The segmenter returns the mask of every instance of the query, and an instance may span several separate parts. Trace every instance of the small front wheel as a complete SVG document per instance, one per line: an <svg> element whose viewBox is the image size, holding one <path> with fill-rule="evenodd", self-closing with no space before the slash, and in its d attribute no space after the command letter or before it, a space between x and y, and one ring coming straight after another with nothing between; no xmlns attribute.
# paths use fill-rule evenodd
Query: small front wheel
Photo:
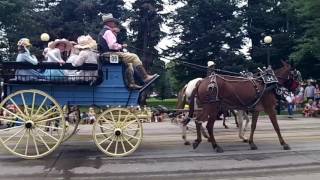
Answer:
<svg viewBox="0 0 320 180"><path fill-rule="evenodd" d="M123 108L112 108L105 111L99 116L94 124L93 131L93 137L96 144L101 151L110 156L115 157L121 157L126 156L134 152L139 146L142 140L143 134L143 130L142 125L139 119L132 113L128 110Z"/></svg>

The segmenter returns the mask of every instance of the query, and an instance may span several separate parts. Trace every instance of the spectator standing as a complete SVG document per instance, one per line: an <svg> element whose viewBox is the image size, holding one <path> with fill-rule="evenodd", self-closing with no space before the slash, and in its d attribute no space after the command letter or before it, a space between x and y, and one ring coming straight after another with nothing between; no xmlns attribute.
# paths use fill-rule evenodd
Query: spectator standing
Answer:
<svg viewBox="0 0 320 180"><path fill-rule="evenodd" d="M305 89L304 93L304 97L308 100L314 100L315 96L315 88L312 84L310 80L308 83L308 85Z"/></svg>
<svg viewBox="0 0 320 180"><path fill-rule="evenodd" d="M294 96L292 92L291 92L286 96L286 100L288 105L287 104L288 108L288 116L289 118L293 118L294 101Z"/></svg>

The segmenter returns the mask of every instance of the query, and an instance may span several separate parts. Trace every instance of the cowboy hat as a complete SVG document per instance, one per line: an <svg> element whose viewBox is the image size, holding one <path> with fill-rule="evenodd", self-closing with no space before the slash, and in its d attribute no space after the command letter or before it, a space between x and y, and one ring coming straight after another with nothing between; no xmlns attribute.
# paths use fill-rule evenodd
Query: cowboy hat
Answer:
<svg viewBox="0 0 320 180"><path fill-rule="evenodd" d="M104 23L108 22L112 22L110 21L115 22L119 22L119 20L113 17L114 16L110 13L108 14L102 14L102 20Z"/></svg>
<svg viewBox="0 0 320 180"><path fill-rule="evenodd" d="M65 44L66 48L65 47L66 51L70 51L72 47L72 45L69 40L62 38L64 39L56 39L56 40L49 43L48 42L48 47L52 49L57 48L55 47L59 44Z"/></svg>
<svg viewBox="0 0 320 180"><path fill-rule="evenodd" d="M18 41L17 45L20 46L26 46L24 47L28 46L31 46L30 40L27 38L22 38Z"/></svg>
<svg viewBox="0 0 320 180"><path fill-rule="evenodd" d="M77 42L78 44L74 46L75 48L82 49L97 49L97 44L95 40L89 35L83 35L79 37L78 36Z"/></svg>
<svg viewBox="0 0 320 180"><path fill-rule="evenodd" d="M208 67L215 65L216 64L212 61L208 61L207 64Z"/></svg>

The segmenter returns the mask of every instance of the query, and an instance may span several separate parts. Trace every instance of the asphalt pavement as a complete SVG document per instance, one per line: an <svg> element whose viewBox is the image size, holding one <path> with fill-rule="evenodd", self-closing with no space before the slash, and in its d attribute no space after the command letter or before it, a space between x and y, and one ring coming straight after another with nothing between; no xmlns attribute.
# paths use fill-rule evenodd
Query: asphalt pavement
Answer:
<svg viewBox="0 0 320 180"><path fill-rule="evenodd" d="M224 153L216 153L207 141L203 140L197 149L193 150L191 146L184 146L181 137L181 131L180 127L170 122L154 123L144 123L144 140L138 150L128 157L118 158L109 157L98 150L91 138L91 125L81 125L79 133L60 146L55 152L44 158L36 160L26 160L13 156L0 146L0 179L73 179L77 180L88 179L144 179L148 180L169 179L254 179L265 180L274 179L281 180L310 179L315 180L320 178L320 119L296 117L292 120L282 115L279 121L282 135L292 149L287 151L282 149L270 121L265 116L259 119L254 139L259 150L249 150L248 144L242 142L237 136L238 131L233 120L228 121L229 129L224 129L221 121L216 122L215 132L216 140L224 148ZM191 129L188 133L188 139L195 140L195 133Z"/></svg>

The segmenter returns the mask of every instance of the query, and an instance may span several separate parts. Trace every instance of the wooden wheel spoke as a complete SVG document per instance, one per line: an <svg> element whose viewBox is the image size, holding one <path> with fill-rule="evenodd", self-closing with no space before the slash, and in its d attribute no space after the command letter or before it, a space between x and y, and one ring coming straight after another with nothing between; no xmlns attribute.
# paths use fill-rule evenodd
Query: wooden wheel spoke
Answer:
<svg viewBox="0 0 320 180"><path fill-rule="evenodd" d="M16 123L25 124L25 122L18 121L7 119L0 118L1 121L9 122ZM1 130L0 129L0 131L1 131Z"/></svg>
<svg viewBox="0 0 320 180"><path fill-rule="evenodd" d="M125 141L132 147L130 148L134 148L134 145L124 136L122 136Z"/></svg>
<svg viewBox="0 0 320 180"><path fill-rule="evenodd" d="M128 152L127 151L123 142L124 140L123 136L121 136L121 144L124 152Z"/></svg>
<svg viewBox="0 0 320 180"><path fill-rule="evenodd" d="M38 149L38 145L37 144L36 139L33 134L33 130L32 129L30 133L33 140L34 145L36 150L37 155L39 155L40 154Z"/></svg>
<svg viewBox="0 0 320 180"><path fill-rule="evenodd" d="M29 142L30 136L30 130L28 130L28 134L27 139L25 151L25 155L27 155L28 151Z"/></svg>
<svg viewBox="0 0 320 180"><path fill-rule="evenodd" d="M0 132L8 131L14 129L16 129L24 127L25 126L19 125L21 126L15 126L10 128L2 129L1 128Z"/></svg>
<svg viewBox="0 0 320 180"><path fill-rule="evenodd" d="M47 98L46 96L38 108L35 114L33 115L36 116L37 116L40 110L46 101L47 99Z"/></svg>
<svg viewBox="0 0 320 180"><path fill-rule="evenodd" d="M115 137L114 135L112 140L105 150L106 151L108 151L115 139Z"/></svg>
<svg viewBox="0 0 320 180"><path fill-rule="evenodd" d="M113 136L110 136L107 138L98 143L100 145L114 137L114 135L110 134L111 135ZM98 134L97 133L97 135L98 135Z"/></svg>
<svg viewBox="0 0 320 180"><path fill-rule="evenodd" d="M26 115L30 117L30 115L28 111L28 105L26 104L25 99L23 93L21 93L21 98L24 106L24 110L26 114Z"/></svg>
<svg viewBox="0 0 320 180"><path fill-rule="evenodd" d="M61 130L64 128L52 126L41 125L37 125L35 126L41 127L53 129Z"/></svg>
<svg viewBox="0 0 320 180"><path fill-rule="evenodd" d="M25 118L25 115L20 108L12 98L9 98L9 99L14 105L24 118Z"/></svg>
<svg viewBox="0 0 320 180"><path fill-rule="evenodd" d="M19 119L23 120L21 121L27 121L25 119L19 116L14 113L13 113L9 110L3 107L0 108L12 115Z"/></svg>
<svg viewBox="0 0 320 180"><path fill-rule="evenodd" d="M28 130L23 129L25 130L23 134L20 138L17 143L13 149L14 152L18 146L25 135L27 131Z"/></svg>
<svg viewBox="0 0 320 180"><path fill-rule="evenodd" d="M131 129L127 128L126 131L134 131L141 130L139 128L133 129Z"/></svg>
<svg viewBox="0 0 320 180"><path fill-rule="evenodd" d="M37 124L43 122L51 121L63 118L60 116L56 117L53 118L40 120L35 122Z"/></svg>
<svg viewBox="0 0 320 180"><path fill-rule="evenodd" d="M127 127L134 123L138 121L135 120L137 119L130 121L124 126L124 130L125 129L129 128Z"/></svg>
<svg viewBox="0 0 320 180"><path fill-rule="evenodd" d="M139 140L139 138L128 134L123 132L124 135L129 137L135 139Z"/></svg>
<svg viewBox="0 0 320 180"><path fill-rule="evenodd" d="M116 137L115 144L116 142L115 147L115 154L118 154L118 141L119 137Z"/></svg>
<svg viewBox="0 0 320 180"><path fill-rule="evenodd" d="M22 129L18 131L14 134L2 142L5 143L17 135L25 129L23 127Z"/></svg>
<svg viewBox="0 0 320 180"><path fill-rule="evenodd" d="M57 107L55 106L52 107L43 113L41 118L43 119L48 117L56 113L57 113L59 112L54 112L48 115L47 114L51 112L49 111L51 111L55 108Z"/></svg>
<svg viewBox="0 0 320 180"><path fill-rule="evenodd" d="M121 126L124 126L125 122L126 123L129 116L129 115L128 113L125 117L125 118L122 123Z"/></svg>
<svg viewBox="0 0 320 180"><path fill-rule="evenodd" d="M113 115L112 111L108 112L111 114L111 117L114 124L116 123Z"/></svg>
<svg viewBox="0 0 320 180"><path fill-rule="evenodd" d="M35 128L40 131L44 134L48 136L57 142L59 142L59 140L50 134L46 132L39 128Z"/></svg>
<svg viewBox="0 0 320 180"><path fill-rule="evenodd" d="M50 148L46 142L44 140L40 134L35 130L34 133L35 131L36 136L38 136L42 142L46 147L49 151L50 149Z"/></svg>
<svg viewBox="0 0 320 180"><path fill-rule="evenodd" d="M113 127L108 128L110 127L103 126L101 125L97 125L100 127L104 129L113 131L114 129L115 128L111 129L109 128L111 128Z"/></svg>
<svg viewBox="0 0 320 180"><path fill-rule="evenodd" d="M31 113L31 115L32 117L33 113L35 102L35 92L33 92L32 104Z"/></svg>

